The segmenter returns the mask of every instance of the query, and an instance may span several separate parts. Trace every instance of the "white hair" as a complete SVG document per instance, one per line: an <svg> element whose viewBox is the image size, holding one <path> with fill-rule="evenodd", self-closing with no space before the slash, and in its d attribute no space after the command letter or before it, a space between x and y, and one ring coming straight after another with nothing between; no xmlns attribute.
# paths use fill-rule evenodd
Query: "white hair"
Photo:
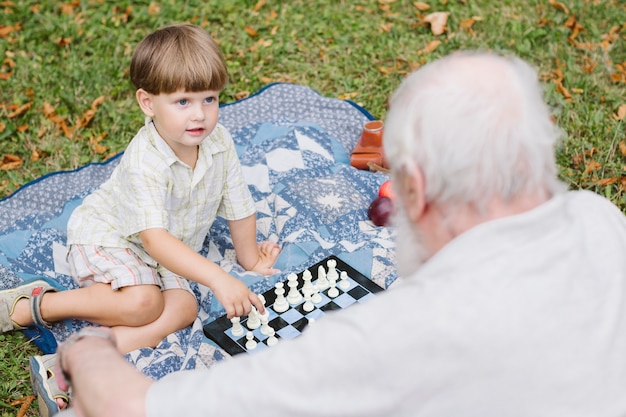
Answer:
<svg viewBox="0 0 626 417"><path fill-rule="evenodd" d="M520 59L483 52L463 52L453 54L422 67L405 79L392 97L385 125L384 138L385 153L394 175L404 168L414 164L422 170L426 183L425 197L427 202L472 204L479 209L494 196L506 201L526 193L547 193L551 195L563 191L566 187L558 180L554 149L561 137L561 132L551 120L549 108L544 102L536 71Z"/></svg>

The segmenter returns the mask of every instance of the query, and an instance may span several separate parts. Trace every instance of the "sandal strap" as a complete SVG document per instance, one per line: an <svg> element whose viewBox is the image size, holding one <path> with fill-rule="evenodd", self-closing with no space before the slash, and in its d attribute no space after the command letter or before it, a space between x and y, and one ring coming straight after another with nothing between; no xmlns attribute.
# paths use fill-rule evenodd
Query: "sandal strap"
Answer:
<svg viewBox="0 0 626 417"><path fill-rule="evenodd" d="M34 323L47 328L51 328L52 324L44 320L41 314L41 303L43 295L48 292L56 292L56 290L52 288L37 287L32 290L30 301L30 305L31 315Z"/></svg>

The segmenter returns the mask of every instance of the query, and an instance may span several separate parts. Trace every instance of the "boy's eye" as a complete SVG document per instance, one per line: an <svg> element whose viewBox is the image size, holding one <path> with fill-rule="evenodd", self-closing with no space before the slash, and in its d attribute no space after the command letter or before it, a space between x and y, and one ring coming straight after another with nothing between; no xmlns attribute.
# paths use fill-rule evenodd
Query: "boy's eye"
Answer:
<svg viewBox="0 0 626 417"><path fill-rule="evenodd" d="M215 101L215 97L209 97L205 98L205 103L211 103Z"/></svg>
<svg viewBox="0 0 626 417"><path fill-rule="evenodd" d="M188 104L188 100L186 99L182 99L177 102L181 105L185 105Z"/></svg>

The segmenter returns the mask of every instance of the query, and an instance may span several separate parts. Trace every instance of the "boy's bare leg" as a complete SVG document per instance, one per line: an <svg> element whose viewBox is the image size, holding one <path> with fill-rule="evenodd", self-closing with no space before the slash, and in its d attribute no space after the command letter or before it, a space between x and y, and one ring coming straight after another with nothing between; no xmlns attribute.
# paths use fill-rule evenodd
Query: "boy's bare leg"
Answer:
<svg viewBox="0 0 626 417"><path fill-rule="evenodd" d="M87 287L65 291L49 292L43 295L41 302L41 314L44 320L50 323L71 318L81 319L106 326L115 326L119 325L136 326L148 324L159 317L164 307L164 302L160 288L154 285L140 285L113 290L110 285L102 283L96 283ZM12 318L15 322L21 325L28 325L33 323L28 299L22 299L17 303Z"/></svg>
<svg viewBox="0 0 626 417"><path fill-rule="evenodd" d="M116 338L118 349L120 353L127 353L138 348L147 347L154 347L160 343L163 338L172 333L188 326L194 321L198 313L198 307L196 299L190 292L180 289L170 289L162 292L164 303L164 307L161 314L158 319L146 325L137 327L123 326L116 326L112 328Z"/></svg>
<svg viewBox="0 0 626 417"><path fill-rule="evenodd" d="M167 335L192 323L197 316L197 303L195 298L189 291L176 289L162 291L156 285L141 285L121 288L115 292L108 284L96 283L90 286L72 290L46 293L42 298L41 313L44 320L48 322L54 322L70 318L75 318L114 328L121 354L141 347L154 347ZM24 299L19 301L12 316L13 321L21 325L27 325L33 323L28 300Z"/></svg>

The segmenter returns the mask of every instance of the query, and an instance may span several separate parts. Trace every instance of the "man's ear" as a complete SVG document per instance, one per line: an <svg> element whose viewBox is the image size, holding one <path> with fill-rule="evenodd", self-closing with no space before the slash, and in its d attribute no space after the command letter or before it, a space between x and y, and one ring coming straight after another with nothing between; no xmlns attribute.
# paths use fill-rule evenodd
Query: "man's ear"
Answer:
<svg viewBox="0 0 626 417"><path fill-rule="evenodd" d="M416 222L420 219L426 208L425 191L425 181L423 173L420 168L413 164L409 166L405 166L397 176L398 184L398 193L401 204L403 204L406 215L412 222Z"/></svg>
<svg viewBox="0 0 626 417"><path fill-rule="evenodd" d="M145 115L149 117L153 117L154 113L152 107L153 104L152 99L152 95L140 88L136 92L136 98L141 109Z"/></svg>

